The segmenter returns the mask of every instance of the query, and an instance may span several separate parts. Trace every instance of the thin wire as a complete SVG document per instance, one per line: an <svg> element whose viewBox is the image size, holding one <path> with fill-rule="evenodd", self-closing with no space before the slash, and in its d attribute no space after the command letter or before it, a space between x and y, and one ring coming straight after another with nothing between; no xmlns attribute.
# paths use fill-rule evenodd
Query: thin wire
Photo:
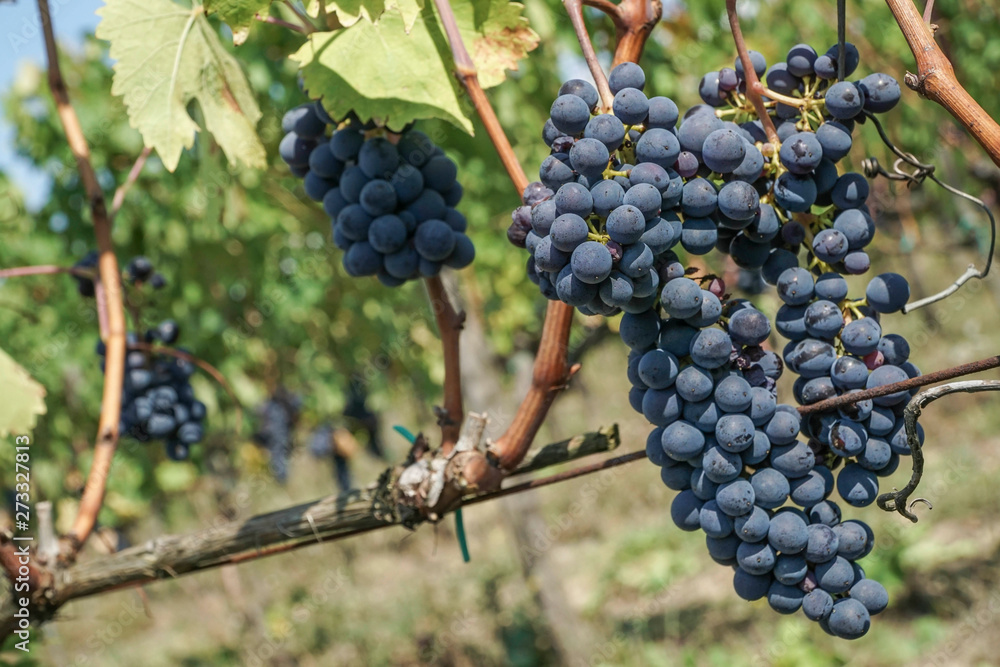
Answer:
<svg viewBox="0 0 1000 667"><path fill-rule="evenodd" d="M895 146L874 114L865 111L865 116L873 122L883 142L897 157L893 164L893 173L887 172L873 156L863 162L864 171L869 178L880 175L892 180L907 181L907 186L921 185L928 178L950 193L963 198L981 208L989 219L991 236L985 265L980 278L986 277L991 267L996 245L996 221L990 209L982 200L941 181L934 173L935 165L920 162L914 155L902 151ZM906 171L900 167L904 162L915 169L911 172Z"/></svg>
<svg viewBox="0 0 1000 667"><path fill-rule="evenodd" d="M845 44L846 38L846 0L837 0L838 24L838 79L842 82L846 77L846 48Z"/></svg>

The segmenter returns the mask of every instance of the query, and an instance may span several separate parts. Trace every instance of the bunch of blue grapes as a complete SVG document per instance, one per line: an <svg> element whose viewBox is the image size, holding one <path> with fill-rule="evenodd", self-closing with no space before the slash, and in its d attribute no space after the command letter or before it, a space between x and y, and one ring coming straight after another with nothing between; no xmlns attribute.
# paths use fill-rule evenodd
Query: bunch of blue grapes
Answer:
<svg viewBox="0 0 1000 667"><path fill-rule="evenodd" d="M863 297L850 299L844 275L865 273L871 266L866 250L876 229L867 205L868 183L862 174L839 172L838 163L850 150L854 125L895 106L901 94L894 78L876 73L856 82L836 80L837 47L820 56L808 46L798 45L769 72L762 55L751 51L752 65L772 93L764 102L779 137L772 144L747 97L741 62L705 76L699 88L704 102L681 115L669 98L645 96L643 70L630 62L614 68L608 81L615 98L610 113L599 113L597 91L583 80L563 84L542 135L551 152L512 216L507 238L530 253L526 271L547 298L560 300L588 314L613 315L623 310L619 333L629 348L630 405L653 425L646 449L668 487L679 492L671 508L672 519L685 530L704 530L711 558L735 569L734 588L746 600L765 598L778 613L802 612L836 637L857 638L868 632L871 617L887 607L888 593L856 563L874 547L874 535L864 522L843 519L833 492L854 508L872 504L878 493L878 478L891 474L910 451L902 418L909 391L804 414L776 399L776 382L786 368L797 375L792 394L801 406L919 376L903 337L882 332L881 316L901 310L910 296L903 277L889 272L872 278ZM759 293L765 283L776 287L784 304L772 320L744 299L731 299L722 280L687 269L681 258L715 250L731 255L747 293ZM765 347L773 329L790 340L780 355ZM846 76L858 67L857 49L845 46Z"/></svg>
<svg viewBox="0 0 1000 667"><path fill-rule="evenodd" d="M394 136L352 117L338 123L327 114L320 102L311 102L288 111L283 118L283 129L286 133L279 146L280 155L295 175L303 178L306 195L323 205L332 222L333 243L344 252L343 265L349 276L375 276L386 286L400 286L409 280L437 276L445 266L458 270L471 264L475 255L474 245L466 233L467 219L456 209L463 193L455 165L424 133L410 128Z"/></svg>
<svg viewBox="0 0 1000 667"><path fill-rule="evenodd" d="M154 271L154 267L150 260L142 255L131 259L127 265L125 276L130 285L137 287L141 287L146 284L157 290L163 289L167 283L165 277L160 273ZM80 295L86 297L95 297L95 284L91 277L73 274ZM81 269L93 272L96 276L99 254L95 251L91 251L73 265L73 269Z"/></svg>
<svg viewBox="0 0 1000 667"><path fill-rule="evenodd" d="M665 254L686 236L694 238L693 224L685 225L674 210L681 202L684 183L674 167L678 152L674 127L678 119L677 106L667 97L645 98L645 75L639 66L629 63L616 67L608 81L615 96L612 113L597 113L599 98L595 87L581 80L572 80L562 85L542 134L552 153L541 165L539 182L530 184L523 194L524 205L514 211L508 237L512 243L528 250L527 273L547 298L561 300L588 314L642 313L654 307L660 285L659 267Z"/></svg>
<svg viewBox="0 0 1000 667"><path fill-rule="evenodd" d="M294 443L293 434L298 421L302 405L301 398L280 386L269 399L257 408L258 428L253 438L258 445L267 449L270 455L269 465L273 478L283 485L288 477L288 464Z"/></svg>
<svg viewBox="0 0 1000 667"><path fill-rule="evenodd" d="M196 399L189 380L195 369L194 363L155 351L134 350L141 338L134 331L126 334L127 349L122 389L122 400L119 427L120 434L143 443L159 440L164 441L168 458L182 460L189 458L190 446L203 440L206 406ZM157 290L164 288L167 283L163 275L155 271L152 262L144 256L137 256L128 261L124 274L125 284L140 289L147 286ZM176 322L168 319L145 331L141 339L148 345L174 346L181 333ZM79 293L87 298L95 295L95 280L85 276L74 275ZM73 267L97 271L98 253L90 252ZM101 372L105 371L106 344L100 340L96 346Z"/></svg>
<svg viewBox="0 0 1000 667"><path fill-rule="evenodd" d="M868 115L890 111L900 100L900 87L893 77L877 72L857 81L837 80L837 44L821 56L807 44L799 44L790 49L785 60L769 68L762 54L749 52L755 72L775 94L796 100L796 105L765 99L781 145L770 145L762 124L745 93L742 62L737 58L735 66L706 74L699 85L704 105L691 110L689 119L678 134L681 147L691 155L687 162L699 172L680 170L682 175L728 181L717 190L718 249L729 253L740 267L764 269L764 278L772 282L789 260L786 251L796 252L804 242L810 255L841 274L862 274L871 267L866 249L876 229L866 202L869 191L868 181L858 172L839 173L837 163L850 152L855 124L865 122ZM858 49L848 42L845 46L845 76L850 76L859 65ZM730 212L743 206L741 194L755 211L752 218L734 218ZM760 195L759 209L750 200L753 196L740 181L750 184ZM792 220L794 213L811 213L809 220Z"/></svg>
<svg viewBox="0 0 1000 667"><path fill-rule="evenodd" d="M780 143L770 144L754 108L745 96L742 64L705 75L700 87L705 103L689 109L681 119L676 104L667 97L646 97L644 73L638 65L624 62L613 70L608 81L614 97L611 113L600 113L598 92L588 82L572 80L562 85L542 134L552 153L541 165L538 182L530 184L522 195L523 205L513 212L507 238L530 252L526 271L547 298L560 300L588 314L608 315L652 309L662 283L661 258L678 243L688 255L703 255L715 248L731 256L740 269L762 272L763 281L773 284L784 269L797 264L796 255L804 245L810 260L838 273L861 274L871 267L866 250L876 229L866 202L870 187L863 174L838 171L837 163L851 150L853 128L870 114L890 111L900 99L899 83L886 74L873 74L857 82L835 80L829 70L830 52L821 56L804 44L790 50L787 63L775 64L769 72L761 54L750 52L755 69L775 93L798 100L798 106L767 100ZM856 47L847 43L847 74L853 73L858 63Z"/></svg>
<svg viewBox="0 0 1000 667"><path fill-rule="evenodd" d="M875 539L869 527L861 521L841 521L841 509L830 497L835 489L852 506L870 505L877 491L876 476L892 473L901 453L866 437L872 400L849 406L839 414L802 418L794 405L777 404L775 384L786 366L799 373L812 364L829 371L836 357L785 354L785 360L761 346L772 333L769 318L744 299L722 300L697 280L688 277L675 259L660 296L661 313L624 314L619 333L631 350L629 358L630 404L654 426L645 447L650 460L660 467L664 485L679 492L671 506L671 517L682 530L704 530L709 555L720 564L735 567L734 588L746 600L766 599L774 610L785 615L800 610L830 633L843 638L858 638L868 631L871 616L886 608L889 598L882 584L867 578L857 561L871 551ZM899 338L885 339L884 348L894 354L902 352ZM894 395L874 400L896 407L900 399ZM878 413L894 422L898 417L891 409ZM882 380L873 376L861 385L874 386ZM833 469L845 462L838 478Z"/></svg>
<svg viewBox="0 0 1000 667"><path fill-rule="evenodd" d="M203 439L204 433L203 421L206 415L206 406L196 398L189 379L195 370L194 364L186 360L153 352L132 349L127 351L119 429L121 434L143 443L159 440L164 441L167 456L173 460L186 460L190 454L190 447ZM173 320L166 320L144 334L145 342L156 342L171 347L179 337L179 328ZM127 345L135 345L140 340L134 331L127 334ZM99 342L97 349L103 367L106 350L104 343Z"/></svg>
<svg viewBox="0 0 1000 667"><path fill-rule="evenodd" d="M847 299L848 287L842 276L828 272L817 277L802 268L789 268L779 276L777 290L783 303L776 316L776 329L789 341L784 347L783 358L787 368L799 375L793 386L794 397L801 405L808 405L834 397L901 382L920 375L919 369L909 360L910 348L905 338L897 334L882 334L881 315L899 311L909 298L909 287L903 276L893 273L878 274L869 282L864 299ZM830 469L844 464L837 478L837 491L851 506L862 507L873 504L879 491L878 477L891 475L899 466L899 457L910 455L910 449L902 416L910 395L910 391L902 390L887 395L855 402L835 410L808 414L802 425L802 432L818 449ZM917 437L922 444L923 433L918 424Z"/></svg>

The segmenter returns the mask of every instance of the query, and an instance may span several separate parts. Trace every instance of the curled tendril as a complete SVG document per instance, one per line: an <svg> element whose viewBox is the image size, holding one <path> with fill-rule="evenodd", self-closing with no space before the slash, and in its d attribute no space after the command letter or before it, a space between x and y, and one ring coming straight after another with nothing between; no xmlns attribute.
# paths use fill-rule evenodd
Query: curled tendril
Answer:
<svg viewBox="0 0 1000 667"><path fill-rule="evenodd" d="M917 503L922 503L932 510L933 506L930 500L922 497L914 499L907 504L907 500L910 492L906 488L901 492L894 488L893 492L880 495L876 501L879 508L888 512L897 512L914 523L919 520L912 510Z"/></svg>
<svg viewBox="0 0 1000 667"><path fill-rule="evenodd" d="M862 164L865 175L870 179L880 175L890 180L905 181L908 188L921 185L925 180L929 179L953 195L967 200L983 210L989 221L990 227L990 243L984 268L980 271L973 269L948 290L920 302L922 306L943 298L954 292L958 287L971 277L982 279L986 277L990 270L996 243L996 224L994 216L987 205L981 200L938 179L933 164L924 163L912 154L901 151L888 137L883 127L875 115L866 111L864 116L874 124L882 141L897 157L892 166L892 172L887 171L875 157L868 157ZM904 313L919 307L915 305L904 308ZM912 171L905 170L904 165L912 166Z"/></svg>

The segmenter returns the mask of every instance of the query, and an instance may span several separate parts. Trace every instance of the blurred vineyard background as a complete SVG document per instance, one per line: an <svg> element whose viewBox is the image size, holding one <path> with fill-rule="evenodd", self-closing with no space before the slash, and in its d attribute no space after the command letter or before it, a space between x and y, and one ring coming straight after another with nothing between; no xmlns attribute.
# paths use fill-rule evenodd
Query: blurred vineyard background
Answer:
<svg viewBox="0 0 1000 667"><path fill-rule="evenodd" d="M892 603L867 637L852 643L832 639L799 615L780 618L763 603L744 604L731 591L731 573L708 560L701 537L676 530L668 518L670 498L654 466L644 462L465 510L471 563L463 563L451 520L410 534L399 529L73 603L48 627L31 657L0 657L0 664L79 665L742 665L996 665L995 629L1000 619L1000 398L958 395L934 405L925 416L928 468L920 493L935 502L916 525L873 508L846 513L873 524L878 546L862 565L889 588ZM100 530L83 557L320 497L336 490L332 465L309 454L310 434L323 424L349 428L364 445L368 432L349 416L351 377L360 377L389 462L401 461L408 447L392 425L437 434L431 406L440 401L441 354L421 284L391 289L345 276L324 215L277 158L281 115L303 101L287 56L298 44L284 32L259 24L238 52L265 114L259 126L272 164L267 173L233 170L204 134L171 175L152 157L114 222L120 261L145 253L170 282L142 307L145 327L169 317L181 324L181 345L221 369L247 410L241 430L231 399L204 374L193 379L198 397L209 405L208 436L185 464L167 461L161 447L123 441L110 482ZM484 132L470 138L439 122L421 125L458 163L477 261L456 278L470 321L465 335L467 408L489 413L498 436L527 382L545 303L524 275L523 255L504 240L510 210L518 202ZM54 502L59 530L67 529L89 465L102 387L93 310L66 275L0 282L0 345L46 387L48 411L35 428L34 494ZM0 267L74 263L93 246L89 211L40 69L28 66L2 94L3 116L16 128L16 150L53 181L40 209L29 208L8 174L0 173ZM915 191L879 178L872 186L879 234L872 248L874 268L906 274L918 297L937 292L980 257L990 241L983 213L929 183ZM560 2L532 0L525 10L542 44L491 97L529 177L546 153L539 133L560 80L586 73ZM648 427L628 406L625 355L611 323L579 317L572 344L583 367L538 437L544 443L617 422L625 453L643 448ZM731 63L734 55L721 0L668 4L643 58L649 88L686 106L696 103L701 74ZM1000 340L1000 276L994 274L939 305L883 322L912 341L914 361L926 372L996 354ZM111 74L105 45L91 38L64 56L64 69L106 193L122 182L143 145L110 92ZM887 116L886 127L901 148L937 165L939 177L997 206L1000 172L943 110L904 88L903 104ZM942 0L934 6L939 40L971 94L996 118L1000 112L1000 7L988 0ZM754 1L740 4L748 43L774 63L799 41L824 49L836 40L835 2ZM900 79L914 60L883 3L848 4L848 36L863 54L859 74L882 70ZM255 408L282 387L303 401L284 485L274 479L268 452L254 443ZM869 154L889 166L893 158L870 125L862 129L849 162L855 169ZM607 60L614 33L604 15L587 10L594 41ZM374 479L386 463L361 451L351 462L356 484ZM779 303L770 289L753 298L772 316ZM13 448L1 448L0 468L11 467ZM886 485L906 483L903 468ZM710 268L726 270L713 253Z"/></svg>

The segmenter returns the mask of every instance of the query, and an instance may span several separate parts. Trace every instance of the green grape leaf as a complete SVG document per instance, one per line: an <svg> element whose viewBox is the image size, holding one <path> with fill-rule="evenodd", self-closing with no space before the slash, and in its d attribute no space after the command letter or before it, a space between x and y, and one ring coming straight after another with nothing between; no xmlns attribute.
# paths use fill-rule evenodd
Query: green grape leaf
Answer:
<svg viewBox="0 0 1000 667"><path fill-rule="evenodd" d="M260 14L265 17L272 0L204 0L204 7L207 13L216 13L220 19L230 26L233 32L233 39L236 46L244 43L249 34L250 27L255 20L255 14Z"/></svg>
<svg viewBox="0 0 1000 667"><path fill-rule="evenodd" d="M335 14L338 21L344 27L350 27L362 19L372 22L376 22L386 10L387 0L334 0L325 2L326 10L329 14ZM307 6L307 12L313 16L318 16L320 4L323 0L311 0Z"/></svg>
<svg viewBox="0 0 1000 667"><path fill-rule="evenodd" d="M539 44L539 36L530 28L527 18L521 16L523 4L501 0L474 0L452 4L455 16L464 41L477 70L480 85L484 88L496 87L506 79L506 70L516 70L518 61L522 59Z"/></svg>
<svg viewBox="0 0 1000 667"><path fill-rule="evenodd" d="M413 26L424 8L425 4L425 0L387 0L386 5L386 11L396 9L402 14L404 23L405 30L408 34L412 30Z"/></svg>
<svg viewBox="0 0 1000 667"><path fill-rule="evenodd" d="M251 89L237 60L227 52L201 6L189 9L168 0L149 0L139 3L128 0L109 0L98 12L102 19L97 29L97 36L110 42L110 57L115 60L112 93L122 96L131 124L142 134L145 145L154 148L169 171L175 171L183 149L192 147L198 126L187 110L189 102L198 101L206 127L231 162L241 162L252 167L266 167L266 152L254 128L261 114Z"/></svg>
<svg viewBox="0 0 1000 667"><path fill-rule="evenodd" d="M378 21L385 12L397 9L403 16L405 30L408 34L425 4L425 0L334 0L325 2L327 13L335 16L340 26L349 27L363 19L373 23ZM320 0L311 0L307 7L307 12L314 17L318 17Z"/></svg>
<svg viewBox="0 0 1000 667"><path fill-rule="evenodd" d="M34 428L38 416L46 413L45 397L46 391L44 387L32 378L28 372L0 348L0 375L4 380L0 385L0 437L5 437L9 434L29 434Z"/></svg>
<svg viewBox="0 0 1000 667"><path fill-rule="evenodd" d="M453 73L454 66L448 43L432 6L426 5L408 33L402 11L384 12L376 23L363 21L344 31L314 33L292 58L300 64L306 87L313 97L321 97L330 115L339 118L353 110L362 120L377 119L395 132L416 119L441 118L472 134L472 124L466 99L459 83ZM496 86L504 80L506 69L516 68L517 61L538 44L538 37L520 14L522 5L504 0L473 0L457 5L456 21L478 69L481 86Z"/></svg>
<svg viewBox="0 0 1000 667"><path fill-rule="evenodd" d="M425 4L425 0L334 0L325 2L326 9L329 14L334 15L341 26L350 27L362 19L372 23L377 22L384 13L391 10L397 10L403 15L406 32L410 31ZM307 12L314 17L318 16L320 0L311 0L307 7Z"/></svg>

